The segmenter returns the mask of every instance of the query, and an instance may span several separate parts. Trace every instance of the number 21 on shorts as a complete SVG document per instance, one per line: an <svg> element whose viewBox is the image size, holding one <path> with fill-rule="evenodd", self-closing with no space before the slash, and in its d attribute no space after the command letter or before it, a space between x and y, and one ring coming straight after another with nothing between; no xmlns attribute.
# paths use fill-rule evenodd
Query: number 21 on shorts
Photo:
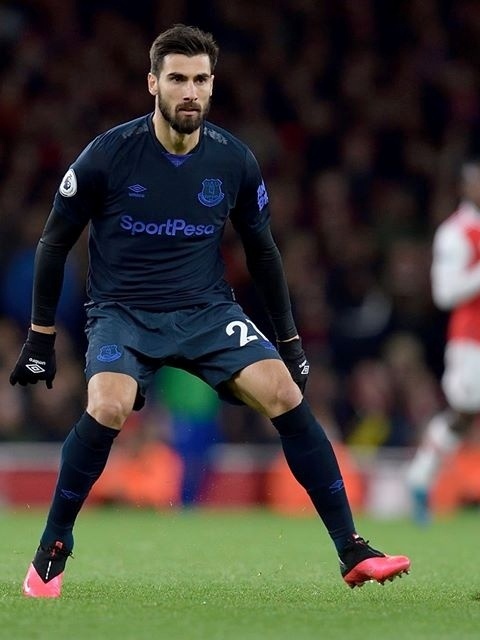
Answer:
<svg viewBox="0 0 480 640"><path fill-rule="evenodd" d="M238 335L240 347L242 347L254 340L258 340L259 336L268 342L268 338L262 333L250 319L246 318L245 322L238 320L230 322L227 326L225 330L228 336ZM253 329L255 333L251 333Z"/></svg>

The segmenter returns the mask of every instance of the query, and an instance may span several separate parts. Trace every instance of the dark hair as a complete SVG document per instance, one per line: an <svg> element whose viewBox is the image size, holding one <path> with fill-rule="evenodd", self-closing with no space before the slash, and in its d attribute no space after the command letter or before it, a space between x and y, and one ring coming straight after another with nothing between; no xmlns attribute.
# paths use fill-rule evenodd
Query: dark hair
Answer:
<svg viewBox="0 0 480 640"><path fill-rule="evenodd" d="M150 51L151 73L158 75L161 69L164 57L169 54L175 53L185 55L190 57L203 54L207 54L210 58L211 70L213 71L217 61L219 49L211 34L203 31L196 27L188 26L181 24L175 24L174 26L158 35L151 46Z"/></svg>

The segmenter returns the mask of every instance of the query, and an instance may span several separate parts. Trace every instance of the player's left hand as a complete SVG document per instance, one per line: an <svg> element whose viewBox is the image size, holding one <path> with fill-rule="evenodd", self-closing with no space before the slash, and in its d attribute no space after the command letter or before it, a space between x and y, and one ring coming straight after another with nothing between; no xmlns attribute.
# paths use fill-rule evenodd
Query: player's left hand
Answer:
<svg viewBox="0 0 480 640"><path fill-rule="evenodd" d="M302 342L300 338L297 338L286 342L278 342L277 346L279 353L288 369L294 381L298 385L303 395L308 378L309 370L309 363L302 347Z"/></svg>

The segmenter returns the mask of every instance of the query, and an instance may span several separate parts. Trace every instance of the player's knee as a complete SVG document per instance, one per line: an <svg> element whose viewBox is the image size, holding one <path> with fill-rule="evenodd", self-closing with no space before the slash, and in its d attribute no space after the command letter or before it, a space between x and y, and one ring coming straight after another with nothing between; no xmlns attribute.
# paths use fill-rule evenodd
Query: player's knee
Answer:
<svg viewBox="0 0 480 640"><path fill-rule="evenodd" d="M286 413L300 404L302 400L302 395L298 386L291 379L283 380L278 382L272 390L272 392L267 409L269 417L275 417Z"/></svg>
<svg viewBox="0 0 480 640"><path fill-rule="evenodd" d="M89 414L102 425L120 429L128 417L131 411L131 407L124 402L121 398L109 397L101 397L94 400L95 401L90 400L87 409Z"/></svg>

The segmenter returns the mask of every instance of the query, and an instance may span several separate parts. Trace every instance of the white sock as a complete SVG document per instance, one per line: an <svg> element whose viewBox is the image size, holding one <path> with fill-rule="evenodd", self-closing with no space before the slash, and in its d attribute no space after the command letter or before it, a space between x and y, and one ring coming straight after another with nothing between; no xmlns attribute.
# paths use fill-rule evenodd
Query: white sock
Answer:
<svg viewBox="0 0 480 640"><path fill-rule="evenodd" d="M407 471L407 482L410 488L428 492L436 477L438 469L446 455L453 452L458 446L461 440L459 436L451 430L450 425L452 421L452 414L448 410L433 417L427 425L423 438L411 462Z"/></svg>

